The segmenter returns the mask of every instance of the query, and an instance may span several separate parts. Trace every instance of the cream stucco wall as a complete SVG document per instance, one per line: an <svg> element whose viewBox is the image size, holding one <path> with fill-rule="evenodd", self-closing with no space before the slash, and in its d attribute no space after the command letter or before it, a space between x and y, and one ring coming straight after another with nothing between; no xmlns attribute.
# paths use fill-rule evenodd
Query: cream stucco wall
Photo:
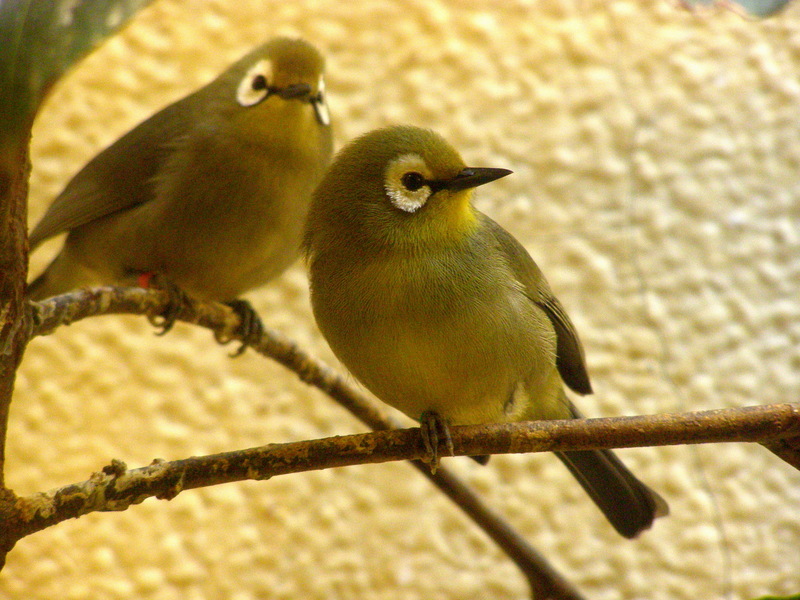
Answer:
<svg viewBox="0 0 800 600"><path fill-rule="evenodd" d="M596 393L580 403L591 416L727 407L800 399L800 3L766 22L748 22L729 12L692 15L669 2L520 0L292 1L159 0L60 82L35 124L30 216L34 222L68 179L93 154L154 111L211 78L248 49L276 33L299 35L313 41L329 57L328 85L338 144L377 126L399 122L431 126L449 138L472 164L513 168L516 174L479 191L478 206L514 233L540 263L583 336ZM404 463L295 475L183 493L171 502L150 500L121 514L93 514L24 539L14 549L0 578L0 598L19 599L523 599L528 592L514 566L454 507ZM84 479L115 456L133 466L191 455L364 430L361 425L321 394L307 388L290 373L251 353L232 361L207 331L181 325L161 339L142 318L105 317L82 322L31 343L19 373L10 426L8 481L21 495ZM672 514L635 542L624 541L613 532L556 459L546 455L496 457L486 469L457 458L451 464L593 600L747 598L800 591L800 474L758 446L716 446L623 451L624 459L671 503ZM310 316L305 276L299 264L279 280L250 296L265 321L335 365ZM42 269L54 246L33 256L32 271Z"/></svg>

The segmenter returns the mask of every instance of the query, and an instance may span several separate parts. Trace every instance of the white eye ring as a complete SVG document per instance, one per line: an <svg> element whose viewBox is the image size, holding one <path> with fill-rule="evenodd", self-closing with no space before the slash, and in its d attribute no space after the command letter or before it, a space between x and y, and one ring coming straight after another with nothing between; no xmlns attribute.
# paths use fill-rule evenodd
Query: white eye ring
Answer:
<svg viewBox="0 0 800 600"><path fill-rule="evenodd" d="M425 184L413 190L406 187L403 180L405 175L412 173L417 173L425 179L430 179L430 172L422 158L418 154L409 153L401 156L390 162L386 169L385 186L386 193L393 206L405 212L414 213L425 205L432 193L430 186Z"/></svg>
<svg viewBox="0 0 800 600"><path fill-rule="evenodd" d="M273 75L271 62L267 60L260 60L251 67L241 81L237 89L236 98L240 105L246 107L255 105L265 99L268 95Z"/></svg>

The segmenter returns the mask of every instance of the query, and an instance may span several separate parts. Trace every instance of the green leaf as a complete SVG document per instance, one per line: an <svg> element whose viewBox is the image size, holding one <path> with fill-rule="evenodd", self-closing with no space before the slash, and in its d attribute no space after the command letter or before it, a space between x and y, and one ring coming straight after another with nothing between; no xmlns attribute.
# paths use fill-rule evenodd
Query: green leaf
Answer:
<svg viewBox="0 0 800 600"><path fill-rule="evenodd" d="M796 594L789 596L764 596L757 599L758 600L800 600L800 594Z"/></svg>
<svg viewBox="0 0 800 600"><path fill-rule="evenodd" d="M0 138L5 138L29 126L40 104L50 87L63 73L107 36L121 27L133 14L152 0L0 0L0 116Z"/></svg>
<svg viewBox="0 0 800 600"><path fill-rule="evenodd" d="M790 0L684 0L684 3L690 6L703 5L703 6L716 5L738 5L748 14L758 17L768 17L780 11ZM791 600L797 599L793 596Z"/></svg>

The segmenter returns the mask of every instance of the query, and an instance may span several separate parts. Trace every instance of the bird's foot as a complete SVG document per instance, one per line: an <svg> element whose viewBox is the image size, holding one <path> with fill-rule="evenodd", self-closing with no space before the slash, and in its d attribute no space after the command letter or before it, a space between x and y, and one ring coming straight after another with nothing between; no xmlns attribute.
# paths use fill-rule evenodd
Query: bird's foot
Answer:
<svg viewBox="0 0 800 600"><path fill-rule="evenodd" d="M149 316L148 319L153 326L161 330L155 334L161 337L171 330L181 311L187 300L187 295L183 290L163 277L155 273L149 272L140 274L137 278L137 282L140 287L147 289L160 289L166 292L168 296L168 300L164 311L159 315Z"/></svg>
<svg viewBox="0 0 800 600"><path fill-rule="evenodd" d="M263 336L264 330L264 326L260 318L250 303L245 300L235 300L224 303L228 306L240 317L240 324L236 331L241 340L241 346L230 356L234 358L239 356L245 351L248 346L253 346L259 342ZM231 339L224 339L217 336L217 341L222 344L228 343Z"/></svg>
<svg viewBox="0 0 800 600"><path fill-rule="evenodd" d="M420 418L420 430L423 443L427 456L422 460L430 465L431 471L435 473L440 463L440 454L439 449L440 439L444 444L444 448L448 456L454 456L454 449L448 423L443 417L434 411L425 411Z"/></svg>

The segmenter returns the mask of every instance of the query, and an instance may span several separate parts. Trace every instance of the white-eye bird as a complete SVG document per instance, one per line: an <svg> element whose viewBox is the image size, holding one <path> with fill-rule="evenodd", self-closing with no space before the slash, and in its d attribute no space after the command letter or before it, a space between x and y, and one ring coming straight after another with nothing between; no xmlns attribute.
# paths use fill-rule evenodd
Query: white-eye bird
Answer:
<svg viewBox="0 0 800 600"><path fill-rule="evenodd" d="M572 418L580 416L563 391L563 383L579 394L591 393L583 350L572 323L529 254L508 232L472 206L473 188L509 174L505 169L467 168L459 154L440 136L428 130L406 126L396 126L367 133L342 149L313 195L304 241L310 276L312 307L317 323L335 354L354 376L383 401L420 422L424 441L435 464L439 434L449 437L447 425ZM640 481L609 450L560 453L560 457L620 534L633 538L668 510L664 500Z"/></svg>
<svg viewBox="0 0 800 600"><path fill-rule="evenodd" d="M135 284L140 277L153 275L200 299L227 302L236 308L237 296L276 277L299 256L304 224L312 192L329 163L332 153L332 137L323 79L324 59L317 49L303 40L276 38L256 48L207 85L153 115L96 156L76 174L29 235L31 249L58 233L69 232L62 250L42 274L28 286L28 297L37 300L93 283L125 285Z"/></svg>

